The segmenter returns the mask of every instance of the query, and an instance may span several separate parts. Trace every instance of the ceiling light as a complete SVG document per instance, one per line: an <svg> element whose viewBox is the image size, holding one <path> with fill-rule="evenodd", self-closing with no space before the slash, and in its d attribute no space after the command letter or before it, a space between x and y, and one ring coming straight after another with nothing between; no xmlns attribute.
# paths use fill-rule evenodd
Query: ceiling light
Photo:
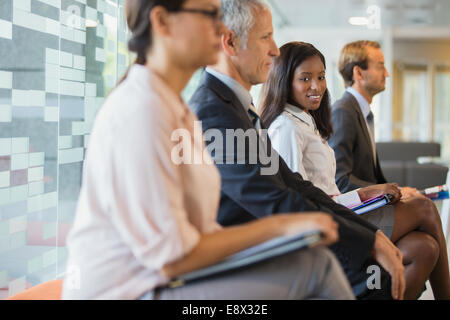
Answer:
<svg viewBox="0 0 450 320"><path fill-rule="evenodd" d="M348 21L351 25L362 26L368 25L368 18L364 17L350 17Z"/></svg>

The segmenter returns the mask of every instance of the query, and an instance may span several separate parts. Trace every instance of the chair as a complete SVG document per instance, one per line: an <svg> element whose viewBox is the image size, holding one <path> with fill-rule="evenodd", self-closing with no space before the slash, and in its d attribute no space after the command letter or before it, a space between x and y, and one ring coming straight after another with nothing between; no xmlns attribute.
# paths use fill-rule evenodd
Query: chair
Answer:
<svg viewBox="0 0 450 320"><path fill-rule="evenodd" d="M419 142L381 142L376 144L377 151L380 161L380 165L386 178L390 182L396 182L401 186L410 186L419 189L445 184L447 175L448 167L433 162L421 163L417 161L419 157L440 157L440 144L432 142L431 143Z"/></svg>
<svg viewBox="0 0 450 320"><path fill-rule="evenodd" d="M8 298L7 300L61 300L62 290L62 279L57 279L59 280L54 280L46 282L39 284L19 293Z"/></svg>

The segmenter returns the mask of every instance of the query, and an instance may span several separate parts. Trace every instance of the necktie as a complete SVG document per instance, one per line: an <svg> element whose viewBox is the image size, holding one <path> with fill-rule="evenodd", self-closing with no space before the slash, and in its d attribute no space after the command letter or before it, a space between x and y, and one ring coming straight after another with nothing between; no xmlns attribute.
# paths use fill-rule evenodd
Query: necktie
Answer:
<svg viewBox="0 0 450 320"><path fill-rule="evenodd" d="M248 113L252 122L253 125L258 132L261 128L260 119L253 104L253 102L250 106L249 110L248 108Z"/></svg>
<svg viewBox="0 0 450 320"><path fill-rule="evenodd" d="M373 153L375 164L376 162L376 150L374 136L374 116L372 112L373 111L370 111L366 118L370 133L371 142L372 146Z"/></svg>

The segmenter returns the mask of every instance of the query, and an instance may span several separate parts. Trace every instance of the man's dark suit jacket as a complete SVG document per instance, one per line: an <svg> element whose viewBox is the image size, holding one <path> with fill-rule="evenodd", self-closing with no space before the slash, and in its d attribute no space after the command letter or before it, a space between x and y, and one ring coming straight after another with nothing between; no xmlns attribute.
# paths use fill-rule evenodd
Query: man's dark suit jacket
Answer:
<svg viewBox="0 0 450 320"><path fill-rule="evenodd" d="M356 98L350 92L345 92L342 98L334 103L332 107L332 120L334 133L329 141L330 146L334 149L336 160L336 183L340 191L344 193L358 188L376 184L386 183L386 180L380 168L379 160L377 154L375 163L369 134L365 120Z"/></svg>
<svg viewBox="0 0 450 320"><path fill-rule="evenodd" d="M371 292L366 291L367 266L376 263L370 256L377 228L364 220L346 208L336 203L326 194L301 177L298 173L293 173L279 156L279 170L273 175L261 175L260 170L263 166L258 155L254 155L258 160L256 164L250 164L250 149L246 147L245 164L217 164L217 158L212 154L221 176L221 196L218 220L223 226L239 224L277 213L284 213L302 211L321 211L329 213L339 225L339 241L330 247L339 260L353 288L355 295L365 295L371 298L375 297L382 298L390 297L390 290L371 290ZM243 106L235 94L223 83L211 74L204 72L199 86L189 102L191 108L202 122L202 128L204 132L210 129L218 129L223 135L223 148L226 149L225 138L225 130L232 129L255 130ZM383 289L389 286L390 280L382 268ZM206 141L207 145L213 141ZM223 155L225 159L227 150Z"/></svg>

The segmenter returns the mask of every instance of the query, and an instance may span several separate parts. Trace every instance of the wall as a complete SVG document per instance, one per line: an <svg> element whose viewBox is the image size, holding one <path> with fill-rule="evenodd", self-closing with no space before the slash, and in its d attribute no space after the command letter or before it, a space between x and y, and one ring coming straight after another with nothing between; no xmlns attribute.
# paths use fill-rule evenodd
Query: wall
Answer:
<svg viewBox="0 0 450 320"><path fill-rule="evenodd" d="M72 222L80 186L83 161L93 120L105 97L125 70L130 60L125 50L127 37L124 19L123 0L0 0L0 269L0 298L7 297L39 283L61 276L65 269L66 255L65 238Z"/></svg>

